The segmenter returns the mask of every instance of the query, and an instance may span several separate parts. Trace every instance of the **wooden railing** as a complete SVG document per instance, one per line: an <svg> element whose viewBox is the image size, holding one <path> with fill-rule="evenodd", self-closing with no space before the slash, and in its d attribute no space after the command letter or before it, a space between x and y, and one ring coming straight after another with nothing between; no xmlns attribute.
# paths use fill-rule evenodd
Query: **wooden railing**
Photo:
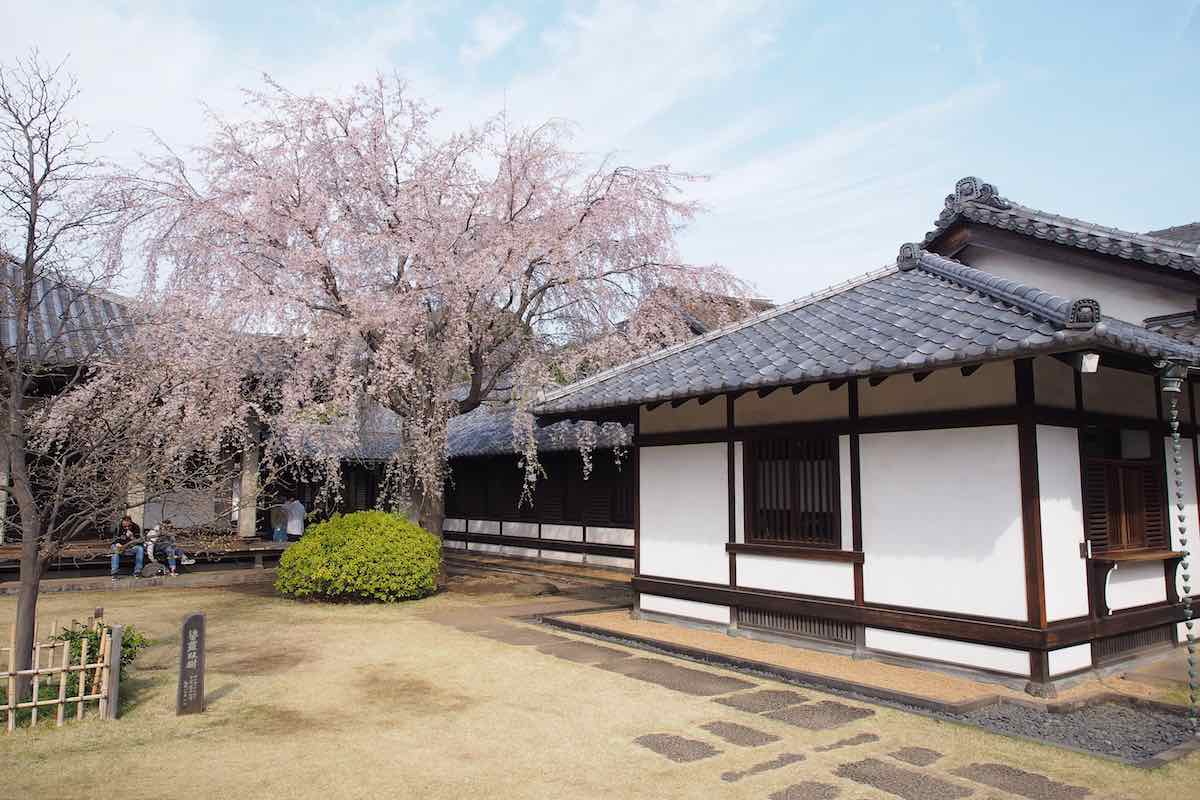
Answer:
<svg viewBox="0 0 1200 800"><path fill-rule="evenodd" d="M8 646L0 649L0 663L7 663L7 671L0 672L0 684L5 690L0 710L6 717L5 731L12 733L27 714L29 727L36 727L44 713L47 723L52 715L57 726L62 726L68 718L83 719L90 703L95 703L100 719L116 719L119 699L119 681L122 626L105 627L99 619L88 621L82 629L99 632L99 652L89 652L89 637L78 637L79 651L72 655L72 641L58 638L64 631L55 620L48 632L35 630L31 669L16 670L16 625L11 625ZM29 686L18 693L18 686L25 681ZM80 630L73 621L71 629Z"/></svg>

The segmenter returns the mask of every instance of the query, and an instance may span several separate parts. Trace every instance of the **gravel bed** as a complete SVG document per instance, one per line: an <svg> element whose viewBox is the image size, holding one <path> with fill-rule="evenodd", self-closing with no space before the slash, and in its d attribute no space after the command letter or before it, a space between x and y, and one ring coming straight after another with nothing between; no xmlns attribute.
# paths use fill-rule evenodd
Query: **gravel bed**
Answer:
<svg viewBox="0 0 1200 800"><path fill-rule="evenodd" d="M1053 714L1019 705L1002 703L960 716L961 720L998 732L1048 740L1069 746L1133 761L1143 760L1190 740L1191 736L1186 716L1111 702L1099 704L1068 713Z"/></svg>

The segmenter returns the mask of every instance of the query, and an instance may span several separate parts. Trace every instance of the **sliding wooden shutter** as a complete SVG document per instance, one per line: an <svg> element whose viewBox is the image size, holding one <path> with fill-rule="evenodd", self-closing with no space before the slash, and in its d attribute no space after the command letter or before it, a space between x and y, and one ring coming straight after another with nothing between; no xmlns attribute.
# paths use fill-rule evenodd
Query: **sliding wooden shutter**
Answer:
<svg viewBox="0 0 1200 800"><path fill-rule="evenodd" d="M1157 464L1151 463L1142 467L1143 505L1143 515L1145 535L1145 546L1154 549L1167 549L1169 545L1169 524L1162 481L1162 476Z"/></svg>

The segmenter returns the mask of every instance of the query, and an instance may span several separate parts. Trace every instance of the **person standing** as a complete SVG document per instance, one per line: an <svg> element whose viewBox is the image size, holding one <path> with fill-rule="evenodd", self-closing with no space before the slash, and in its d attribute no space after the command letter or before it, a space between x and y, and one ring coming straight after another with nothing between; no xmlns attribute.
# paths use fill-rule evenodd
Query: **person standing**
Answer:
<svg viewBox="0 0 1200 800"><path fill-rule="evenodd" d="M127 514L122 519L113 539L110 571L110 575L113 581L117 581L120 567L120 560L122 553L131 550L134 556L134 566L133 577L140 577L144 558L144 547L141 529Z"/></svg>
<svg viewBox="0 0 1200 800"><path fill-rule="evenodd" d="M304 505L293 495L289 495L288 501L284 504L283 508L287 515L287 535L290 540L298 540L303 534L304 530L306 509Z"/></svg>

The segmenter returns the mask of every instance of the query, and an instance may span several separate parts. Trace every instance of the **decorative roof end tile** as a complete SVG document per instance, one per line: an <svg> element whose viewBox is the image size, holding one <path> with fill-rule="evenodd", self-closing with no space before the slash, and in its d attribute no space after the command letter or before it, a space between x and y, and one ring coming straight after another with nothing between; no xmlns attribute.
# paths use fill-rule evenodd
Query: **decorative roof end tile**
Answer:
<svg viewBox="0 0 1200 800"><path fill-rule="evenodd" d="M1072 302L1066 325L1068 330L1087 330L1096 326L1101 321L1101 311L1099 302L1091 298L1081 298Z"/></svg>
<svg viewBox="0 0 1200 800"><path fill-rule="evenodd" d="M924 251L920 245L915 243L906 243L901 245L897 259L897 267L902 271L910 271L918 266L922 255Z"/></svg>

